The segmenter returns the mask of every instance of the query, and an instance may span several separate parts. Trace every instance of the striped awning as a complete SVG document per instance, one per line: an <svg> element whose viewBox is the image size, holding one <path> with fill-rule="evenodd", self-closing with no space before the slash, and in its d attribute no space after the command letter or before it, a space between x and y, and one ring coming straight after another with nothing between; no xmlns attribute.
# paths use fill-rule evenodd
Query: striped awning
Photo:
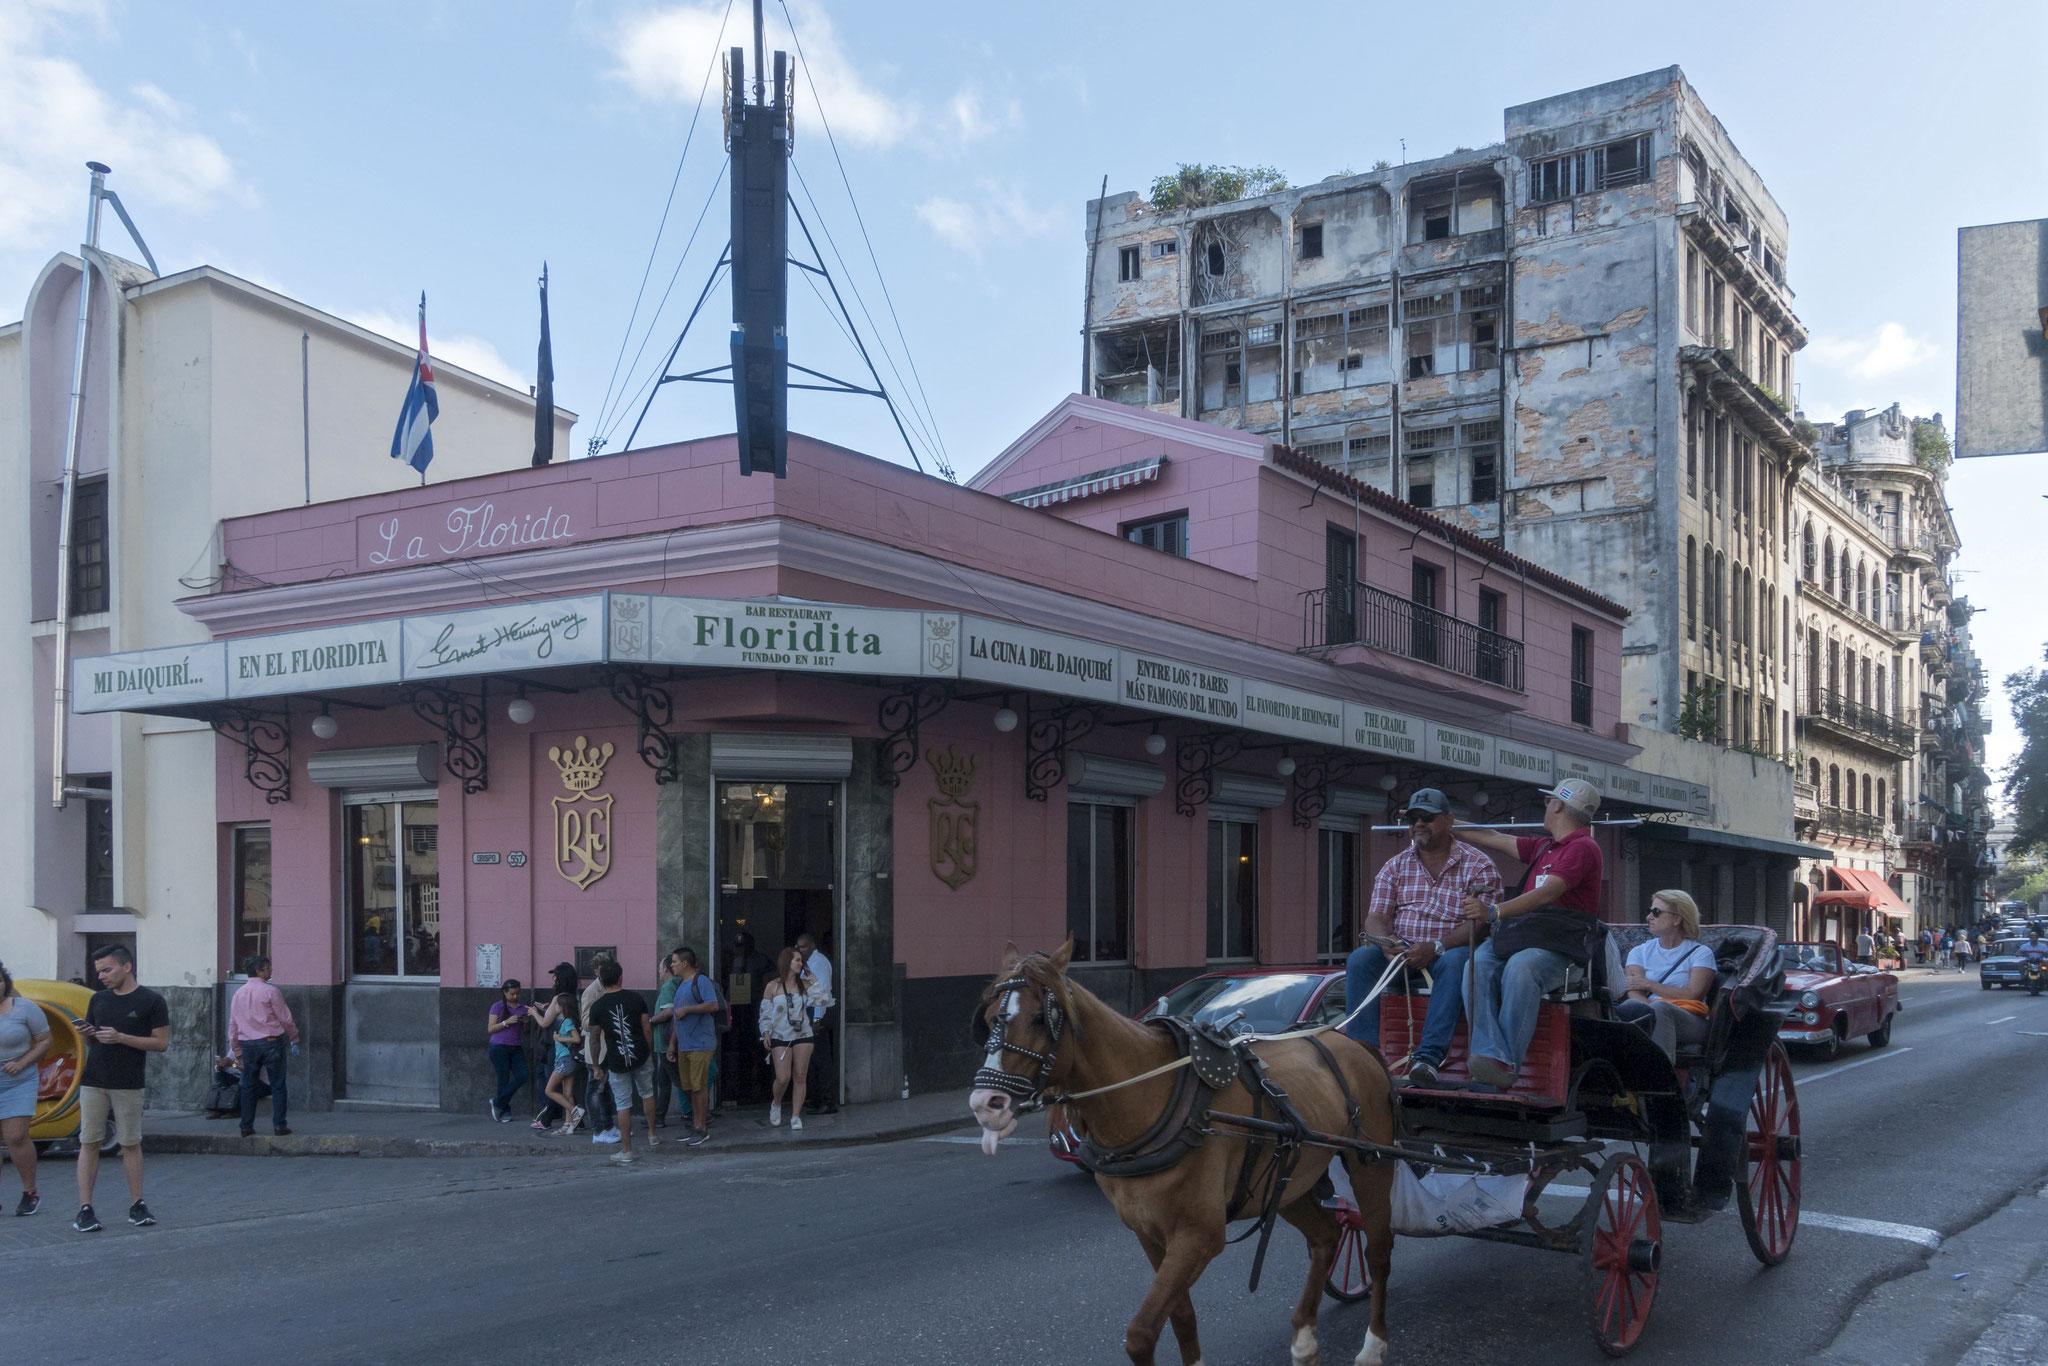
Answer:
<svg viewBox="0 0 2048 1366"><path fill-rule="evenodd" d="M1028 508L1042 508L1120 489L1156 479L1167 460L1166 456L1158 456L1052 484L1039 486L1005 495L1006 500Z"/></svg>

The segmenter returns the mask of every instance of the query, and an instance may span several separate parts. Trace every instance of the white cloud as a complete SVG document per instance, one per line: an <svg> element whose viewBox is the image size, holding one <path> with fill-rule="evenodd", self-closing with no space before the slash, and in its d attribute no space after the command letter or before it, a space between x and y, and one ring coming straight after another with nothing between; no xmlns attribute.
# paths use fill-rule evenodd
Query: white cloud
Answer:
<svg viewBox="0 0 2048 1366"><path fill-rule="evenodd" d="M0 0L0 248L51 250L71 242L83 207L86 160L110 163L116 173L112 183L146 228L148 209L165 208L199 214L225 201L252 202L253 197L220 144L194 126L190 115L173 97L154 85L140 83L123 96L105 91L80 64L48 51L53 39L68 25L83 21L105 28L105 10L92 0Z"/></svg>
<svg viewBox="0 0 2048 1366"><path fill-rule="evenodd" d="M1806 353L1809 358L1838 371L1862 380L1878 380L1909 371L1934 358L1938 352L1933 343L1913 335L1900 322L1886 321L1872 333L1857 337L1816 336L1810 342Z"/></svg>
<svg viewBox="0 0 2048 1366"><path fill-rule="evenodd" d="M469 334L436 332L430 317L428 331L429 352L432 357L515 388L527 388L533 377L505 360L489 340ZM416 347L418 340L417 315L402 318L379 311L365 311L341 315L348 321L375 333L398 341L409 347Z"/></svg>
<svg viewBox="0 0 2048 1366"><path fill-rule="evenodd" d="M971 201L933 195L916 206L917 215L943 241L979 260L985 248L1055 233L1067 216L1062 209L1033 207L1015 187L984 180L979 197Z"/></svg>

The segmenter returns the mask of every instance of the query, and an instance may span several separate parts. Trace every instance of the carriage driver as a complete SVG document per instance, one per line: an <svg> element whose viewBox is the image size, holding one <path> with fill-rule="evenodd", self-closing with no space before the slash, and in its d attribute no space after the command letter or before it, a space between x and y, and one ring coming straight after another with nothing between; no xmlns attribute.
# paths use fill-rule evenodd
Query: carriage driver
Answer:
<svg viewBox="0 0 2048 1366"><path fill-rule="evenodd" d="M1482 926L1463 917L1463 903L1469 898L1491 901L1502 895L1503 884L1492 860L1452 838L1453 819L1447 798L1435 788L1418 789L1406 804L1404 819L1412 843L1389 859L1376 873L1359 946L1347 959L1347 1001L1362 1001L1387 968L1389 946L1407 954L1409 968L1430 971L1431 988L1420 1040L1413 1042L1407 1081L1423 1087L1432 1083L1449 1050L1462 1008L1466 961ZM1380 1039L1380 1010L1375 1004L1353 1018L1344 1032L1377 1052Z"/></svg>
<svg viewBox="0 0 2048 1366"><path fill-rule="evenodd" d="M1485 851L1507 855L1530 866L1522 893L1500 903L1472 897L1464 903L1465 915L1474 922L1494 921L1491 937L1472 954L1470 1075L1475 1082L1505 1091L1513 1084L1535 1030L1541 996L1564 985L1570 963L1589 963L1602 946L1602 927L1598 912L1604 859L1589 827L1601 801L1598 790L1585 780L1572 777L1545 792L1544 838L1519 837L1457 825L1453 834Z"/></svg>

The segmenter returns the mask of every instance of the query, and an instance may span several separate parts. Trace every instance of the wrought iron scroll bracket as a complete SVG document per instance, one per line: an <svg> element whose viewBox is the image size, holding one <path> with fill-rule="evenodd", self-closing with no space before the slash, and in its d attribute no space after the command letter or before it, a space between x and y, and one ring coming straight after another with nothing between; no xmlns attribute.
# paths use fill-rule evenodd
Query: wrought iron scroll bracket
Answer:
<svg viewBox="0 0 2048 1366"><path fill-rule="evenodd" d="M607 674L608 689L613 699L635 718L638 728L637 751L641 759L652 770L657 786L675 782L680 776L680 756L675 737L668 729L673 720L673 705L670 693L654 676L643 670L627 666L614 666Z"/></svg>
<svg viewBox="0 0 2048 1366"><path fill-rule="evenodd" d="M448 685L421 685L413 688L407 698L417 717L440 730L443 738L443 763L450 775L461 781L464 793L472 796L488 789L487 734L487 684L481 684L474 698Z"/></svg>
<svg viewBox="0 0 2048 1366"><path fill-rule="evenodd" d="M245 777L251 786L264 793L268 804L281 804L291 801L291 743L289 705L284 712L272 713L245 708L225 708L212 718L211 724L216 733L243 747L245 755Z"/></svg>
<svg viewBox="0 0 2048 1366"><path fill-rule="evenodd" d="M1062 703L1044 711L1033 711L1028 695L1025 700L1025 737L1026 743L1025 794L1030 801L1048 802L1051 791L1064 783L1066 776L1066 759L1068 748L1087 736L1100 724L1105 712L1103 708L1083 703Z"/></svg>
<svg viewBox="0 0 2048 1366"><path fill-rule="evenodd" d="M1319 752L1303 758L1299 763L1294 776L1296 793L1292 806L1292 823L1299 828L1313 829L1327 809L1330 787L1355 773L1372 762L1362 756Z"/></svg>
<svg viewBox="0 0 2048 1366"><path fill-rule="evenodd" d="M1213 791L1214 768L1235 758L1245 746L1242 738L1232 732L1212 731L1187 734L1179 738L1176 754L1178 780L1176 788L1176 811L1183 816L1193 817L1208 803Z"/></svg>
<svg viewBox="0 0 2048 1366"><path fill-rule="evenodd" d="M919 680L904 685L886 695L878 707L878 723L884 734L880 755L880 781L891 788L900 785L902 776L916 764L919 753L919 734L922 724L940 713L950 699L949 689L943 681Z"/></svg>

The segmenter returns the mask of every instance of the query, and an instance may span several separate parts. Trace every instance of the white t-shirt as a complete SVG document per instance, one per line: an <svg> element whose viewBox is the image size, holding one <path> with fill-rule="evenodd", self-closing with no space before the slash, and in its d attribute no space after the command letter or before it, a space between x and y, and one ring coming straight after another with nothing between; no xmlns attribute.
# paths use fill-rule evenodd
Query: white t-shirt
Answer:
<svg viewBox="0 0 2048 1366"><path fill-rule="evenodd" d="M814 950L805 964L814 976L823 995L828 998L832 997L833 971L830 962L820 951ZM812 1012L815 1019L822 1020L826 1018L828 1007L824 1005L816 1005Z"/></svg>
<svg viewBox="0 0 2048 1366"><path fill-rule="evenodd" d="M1632 949L1626 958L1627 965L1640 967L1650 982L1681 987L1688 984L1691 970L1695 968L1716 969L1714 952L1698 940L1686 940L1674 949L1666 949L1658 939L1652 938Z"/></svg>

